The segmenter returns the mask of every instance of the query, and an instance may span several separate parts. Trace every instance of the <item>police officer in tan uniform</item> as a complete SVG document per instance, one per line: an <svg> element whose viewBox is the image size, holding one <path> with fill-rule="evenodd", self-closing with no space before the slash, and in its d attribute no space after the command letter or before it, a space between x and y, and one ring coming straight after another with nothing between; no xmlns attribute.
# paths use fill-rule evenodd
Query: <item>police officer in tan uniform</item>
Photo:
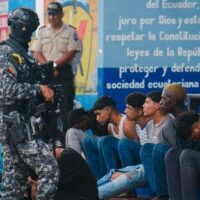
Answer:
<svg viewBox="0 0 200 200"><path fill-rule="evenodd" d="M74 76L71 65L73 59L77 53L82 51L82 47L79 39L76 32L75 28L69 25L64 24L62 20L63 16L64 16L63 9L61 4L57 2L52 2L48 4L47 10L48 14L49 25L40 28L38 34L34 43L31 49L34 53L35 58L42 64L48 61L54 61L54 72L55 82L63 85L65 91L63 103L61 106L61 115L63 126L63 134L65 134L68 128L67 119L68 112L73 108L73 100L75 95Z"/></svg>

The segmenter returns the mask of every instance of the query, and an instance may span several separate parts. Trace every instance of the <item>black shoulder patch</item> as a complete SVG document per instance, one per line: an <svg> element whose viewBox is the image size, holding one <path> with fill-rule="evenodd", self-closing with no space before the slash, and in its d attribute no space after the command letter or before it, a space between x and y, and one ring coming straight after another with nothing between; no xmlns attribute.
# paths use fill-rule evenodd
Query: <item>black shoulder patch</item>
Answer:
<svg viewBox="0 0 200 200"><path fill-rule="evenodd" d="M47 26L45 25L40 27L38 28L40 29L45 28Z"/></svg>
<svg viewBox="0 0 200 200"><path fill-rule="evenodd" d="M74 29L75 31L76 29L77 28L71 25L67 25L70 27Z"/></svg>

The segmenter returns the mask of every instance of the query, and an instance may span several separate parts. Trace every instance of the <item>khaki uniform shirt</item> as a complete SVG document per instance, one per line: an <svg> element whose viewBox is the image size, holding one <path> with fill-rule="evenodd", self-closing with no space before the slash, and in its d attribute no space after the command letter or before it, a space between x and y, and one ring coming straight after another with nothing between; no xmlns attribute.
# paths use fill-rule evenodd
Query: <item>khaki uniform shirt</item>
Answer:
<svg viewBox="0 0 200 200"><path fill-rule="evenodd" d="M81 43L77 35L75 28L72 27L63 23L62 27L61 28L58 32L54 33L50 25L41 27L31 49L33 51L37 51L42 52L47 61L55 61L65 53L71 50L82 51L82 48Z"/></svg>

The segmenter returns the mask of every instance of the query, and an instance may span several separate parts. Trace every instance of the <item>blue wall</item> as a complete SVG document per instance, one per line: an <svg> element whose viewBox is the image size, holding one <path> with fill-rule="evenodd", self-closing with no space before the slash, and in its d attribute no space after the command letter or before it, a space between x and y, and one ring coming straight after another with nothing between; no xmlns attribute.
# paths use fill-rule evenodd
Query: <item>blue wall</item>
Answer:
<svg viewBox="0 0 200 200"><path fill-rule="evenodd" d="M11 11L18 7L22 7L33 8L31 9L35 10L35 0L9 0L9 11Z"/></svg>
<svg viewBox="0 0 200 200"><path fill-rule="evenodd" d="M125 105L124 100L126 95L132 92L148 92L154 90L162 90L165 85L175 82L181 84L186 88L187 92L195 94L199 93L200 83L199 75L200 69L200 28L200 0L189 1L177 0L142 0L138 1L134 0L107 0L105 1L101 0L99 4L99 46L102 53L101 58L98 64L98 76L99 80L98 89L98 94L112 95L116 99L121 111L123 111Z"/></svg>

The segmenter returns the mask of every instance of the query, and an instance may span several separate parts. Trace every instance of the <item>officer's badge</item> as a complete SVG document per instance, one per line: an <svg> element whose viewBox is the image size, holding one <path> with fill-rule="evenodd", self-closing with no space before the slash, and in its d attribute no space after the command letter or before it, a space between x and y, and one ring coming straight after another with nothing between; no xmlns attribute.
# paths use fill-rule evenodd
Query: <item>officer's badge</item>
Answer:
<svg viewBox="0 0 200 200"><path fill-rule="evenodd" d="M7 71L9 73L16 77L17 73L13 66L8 66Z"/></svg>
<svg viewBox="0 0 200 200"><path fill-rule="evenodd" d="M15 53L12 53L12 56L15 61L19 64L21 65L23 63L23 59L22 58L19 54Z"/></svg>
<svg viewBox="0 0 200 200"><path fill-rule="evenodd" d="M74 32L73 36L75 41L78 41L78 37L77 33Z"/></svg>

